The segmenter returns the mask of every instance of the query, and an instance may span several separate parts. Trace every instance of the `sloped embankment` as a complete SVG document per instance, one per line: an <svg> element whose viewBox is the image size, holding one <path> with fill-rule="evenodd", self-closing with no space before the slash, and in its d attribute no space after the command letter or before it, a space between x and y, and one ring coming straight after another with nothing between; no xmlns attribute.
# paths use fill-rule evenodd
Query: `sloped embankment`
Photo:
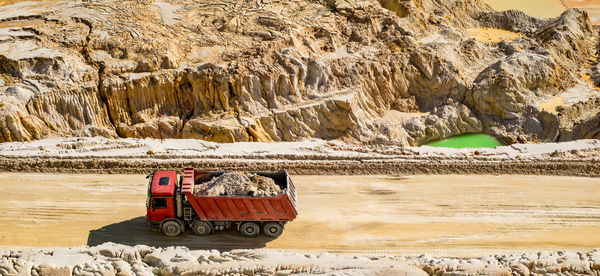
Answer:
<svg viewBox="0 0 600 276"><path fill-rule="evenodd" d="M150 173L158 169L180 169L191 166L201 169L221 171L225 170L270 171L285 168L293 174L514 174L550 175L600 176L600 140L584 140L560 143L536 144L517 144L489 149L450 149L425 147L373 146L357 146L340 142L319 140L285 143L238 143L224 144L192 139L110 139L95 137L41 140L28 143L0 143L0 171L69 172L92 173Z"/></svg>

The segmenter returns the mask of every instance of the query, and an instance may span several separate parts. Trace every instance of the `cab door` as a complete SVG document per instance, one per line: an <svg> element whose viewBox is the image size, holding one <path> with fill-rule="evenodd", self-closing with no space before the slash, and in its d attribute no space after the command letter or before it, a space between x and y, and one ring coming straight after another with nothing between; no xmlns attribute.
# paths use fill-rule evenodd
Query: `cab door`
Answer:
<svg viewBox="0 0 600 276"><path fill-rule="evenodd" d="M150 215L149 217L151 221L161 221L167 218L173 218L173 209L174 211L173 201L172 197L164 196L154 196L151 200L150 207L148 211Z"/></svg>

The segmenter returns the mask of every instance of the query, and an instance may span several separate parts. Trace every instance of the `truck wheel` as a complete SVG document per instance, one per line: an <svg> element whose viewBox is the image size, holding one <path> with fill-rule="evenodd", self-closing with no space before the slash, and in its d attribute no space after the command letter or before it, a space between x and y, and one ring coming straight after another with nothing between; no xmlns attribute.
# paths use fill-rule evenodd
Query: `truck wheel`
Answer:
<svg viewBox="0 0 600 276"><path fill-rule="evenodd" d="M180 223L176 221L172 220L170 220L163 223L161 229L164 234L168 236L177 236L182 233L182 228Z"/></svg>
<svg viewBox="0 0 600 276"><path fill-rule="evenodd" d="M253 222L244 222L240 227L239 231L242 236L249 238L255 237L259 235L260 233L260 228L258 224Z"/></svg>
<svg viewBox="0 0 600 276"><path fill-rule="evenodd" d="M194 233L195 234L199 236L206 236L212 234L213 230L211 224L205 221L204 221L197 220L192 223L191 228Z"/></svg>
<svg viewBox="0 0 600 276"><path fill-rule="evenodd" d="M269 222L271 223L266 223L263 228L263 233L267 236L272 238L276 238L280 236L281 235L283 231L283 227L281 224L277 223Z"/></svg>

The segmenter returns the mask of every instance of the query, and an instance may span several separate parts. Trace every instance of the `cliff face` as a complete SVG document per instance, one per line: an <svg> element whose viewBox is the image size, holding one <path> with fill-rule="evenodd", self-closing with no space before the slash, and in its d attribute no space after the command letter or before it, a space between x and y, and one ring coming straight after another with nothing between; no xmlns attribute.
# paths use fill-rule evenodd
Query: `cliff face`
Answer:
<svg viewBox="0 0 600 276"><path fill-rule="evenodd" d="M162 2L140 1L72 1L49 4L25 2L0 8L0 141L26 141L56 136L77 136L191 138L222 142L247 141L291 141L309 138L336 139L362 143L412 145L468 132L488 132L508 142L565 140L597 137L598 133L587 129L598 127L598 106L594 104L597 94L593 80L599 78L596 59L597 35L591 26L586 11L570 10L555 19L535 19L517 11L494 12L480 1L467 0L291 1L178 1ZM518 39L490 42L477 40L467 33L483 31L486 27L521 33Z"/></svg>

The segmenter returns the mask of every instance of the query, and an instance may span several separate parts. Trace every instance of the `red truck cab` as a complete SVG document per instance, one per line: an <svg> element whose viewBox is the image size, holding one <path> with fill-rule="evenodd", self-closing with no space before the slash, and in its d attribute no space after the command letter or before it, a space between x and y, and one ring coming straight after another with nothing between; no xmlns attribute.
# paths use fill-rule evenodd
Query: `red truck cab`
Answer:
<svg viewBox="0 0 600 276"><path fill-rule="evenodd" d="M173 199L174 198L177 184L177 173L174 171L156 171L150 179L150 182L148 186L148 195L146 207L147 211L146 220L147 218L147 224L154 225L158 225L166 219L175 218L175 207Z"/></svg>
<svg viewBox="0 0 600 276"><path fill-rule="evenodd" d="M297 216L296 201L297 196L295 188L287 171L283 170L275 172L252 172L259 175L273 179L282 191L276 196L261 197L252 195L222 195L216 196L194 195L193 190L194 185L207 181L224 173L225 172L216 172L198 171L193 168L186 168L180 177L175 171L158 171L149 175L148 194L146 205L147 213L146 217L147 226L160 229L163 233L169 236L177 236L187 228L191 229L196 235L210 235L216 230L223 230L236 225L238 230L244 237L255 237L261 232L270 237L276 238L281 234L286 223L293 220Z"/></svg>

